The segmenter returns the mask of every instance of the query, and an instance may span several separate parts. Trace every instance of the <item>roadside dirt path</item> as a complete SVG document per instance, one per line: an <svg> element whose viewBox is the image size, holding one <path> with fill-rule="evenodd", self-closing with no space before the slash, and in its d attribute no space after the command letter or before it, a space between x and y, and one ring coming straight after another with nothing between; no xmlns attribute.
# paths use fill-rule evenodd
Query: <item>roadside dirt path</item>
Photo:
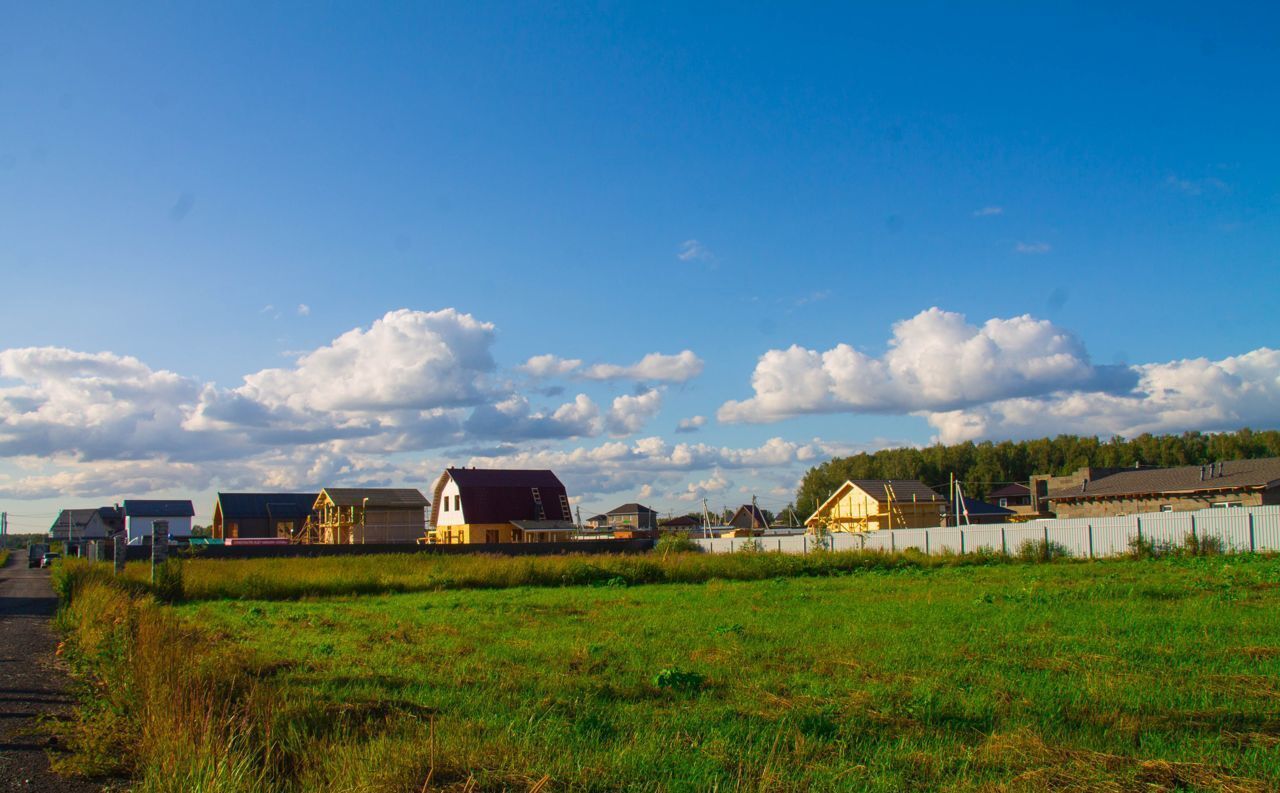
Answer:
<svg viewBox="0 0 1280 793"><path fill-rule="evenodd" d="M68 710L73 703L67 691L68 679L65 671L55 663L56 641L50 625L57 603L46 570L28 569L26 553L15 551L0 573L0 792L25 791L32 793L100 793L106 789L101 784L59 777L51 772L46 752L58 750L51 738L36 728L36 721L43 714Z"/></svg>

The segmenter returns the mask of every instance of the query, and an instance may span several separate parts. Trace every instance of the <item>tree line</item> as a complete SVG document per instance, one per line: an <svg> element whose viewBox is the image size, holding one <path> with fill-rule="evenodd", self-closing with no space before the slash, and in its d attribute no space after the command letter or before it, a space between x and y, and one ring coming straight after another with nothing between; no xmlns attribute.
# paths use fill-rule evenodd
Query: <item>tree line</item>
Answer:
<svg viewBox="0 0 1280 793"><path fill-rule="evenodd" d="M915 448L896 448L832 459L807 471L796 494L796 511L806 516L848 479L919 479L945 496L951 474L964 483L965 495L982 498L1007 482L1027 483L1033 474L1067 475L1084 466L1111 467L1203 465L1212 462L1280 456L1280 430L1254 431L1247 428L1227 433L1188 432L1180 435L1142 435L1131 439L1087 437L1068 435L1021 441L966 443Z"/></svg>

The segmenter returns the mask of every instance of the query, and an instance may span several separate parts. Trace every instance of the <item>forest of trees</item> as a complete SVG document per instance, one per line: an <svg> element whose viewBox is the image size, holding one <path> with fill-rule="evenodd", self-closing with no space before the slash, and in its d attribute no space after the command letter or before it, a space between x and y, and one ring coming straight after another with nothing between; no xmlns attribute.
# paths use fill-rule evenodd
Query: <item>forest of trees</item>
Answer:
<svg viewBox="0 0 1280 793"><path fill-rule="evenodd" d="M1210 434L1191 432L1180 435L1144 435L1128 440L1119 437L1104 441L1098 438L1068 435L1024 441L989 442L892 449L833 459L807 471L795 499L796 512L808 515L847 479L919 479L945 496L951 473L963 482L966 495L982 498L994 488L1010 482L1027 483L1033 474L1065 475L1085 466L1113 467L1141 465L1166 467L1253 458L1280 457L1280 430L1254 431L1246 428L1236 432Z"/></svg>

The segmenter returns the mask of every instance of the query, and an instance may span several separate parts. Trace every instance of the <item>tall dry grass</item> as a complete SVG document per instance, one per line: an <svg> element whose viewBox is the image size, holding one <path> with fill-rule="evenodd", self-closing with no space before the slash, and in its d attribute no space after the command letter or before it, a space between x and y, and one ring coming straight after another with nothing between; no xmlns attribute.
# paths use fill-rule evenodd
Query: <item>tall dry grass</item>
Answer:
<svg viewBox="0 0 1280 793"><path fill-rule="evenodd" d="M183 622L151 598L112 580L107 567L75 559L62 562L55 581L64 603L56 622L65 639L58 652L69 662L81 691L75 716L59 726L71 753L56 760L59 771L91 776L122 775L138 780L134 790L144 793L256 793L279 789L272 784L283 754L271 728L278 703L270 690L259 684L254 663L237 644L223 643Z"/></svg>
<svg viewBox="0 0 1280 793"><path fill-rule="evenodd" d="M1005 563L1010 558L995 554L939 555L929 556L911 551L893 554L856 552L819 552L803 555L764 553L715 554L679 552L632 555L580 555L521 557L482 555L393 554L351 557L223 560L190 559L184 562L181 576L183 600L227 599L286 600L313 597L521 587L609 586L669 583L703 583L713 580L762 580L776 578L837 576L863 571L887 571ZM149 566L129 565L128 579L141 587L148 587Z"/></svg>

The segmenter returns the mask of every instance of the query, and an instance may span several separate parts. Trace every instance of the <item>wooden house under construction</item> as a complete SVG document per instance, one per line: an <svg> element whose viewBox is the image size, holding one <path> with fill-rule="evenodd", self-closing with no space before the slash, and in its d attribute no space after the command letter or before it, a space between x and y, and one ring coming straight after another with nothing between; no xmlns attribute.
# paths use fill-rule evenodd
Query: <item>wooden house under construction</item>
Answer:
<svg viewBox="0 0 1280 793"><path fill-rule="evenodd" d="M415 488L325 488L317 496L313 505L313 516L306 526L302 542L329 544L413 543L426 534L426 509L431 503Z"/></svg>
<svg viewBox="0 0 1280 793"><path fill-rule="evenodd" d="M472 543L550 542L569 539L576 529L565 487L551 470L447 468L436 482L431 513L434 541L447 544Z"/></svg>
<svg viewBox="0 0 1280 793"><path fill-rule="evenodd" d="M939 526L946 512L946 499L918 480L849 480L842 485L804 522L809 531L850 532L876 531L881 529L926 528Z"/></svg>

